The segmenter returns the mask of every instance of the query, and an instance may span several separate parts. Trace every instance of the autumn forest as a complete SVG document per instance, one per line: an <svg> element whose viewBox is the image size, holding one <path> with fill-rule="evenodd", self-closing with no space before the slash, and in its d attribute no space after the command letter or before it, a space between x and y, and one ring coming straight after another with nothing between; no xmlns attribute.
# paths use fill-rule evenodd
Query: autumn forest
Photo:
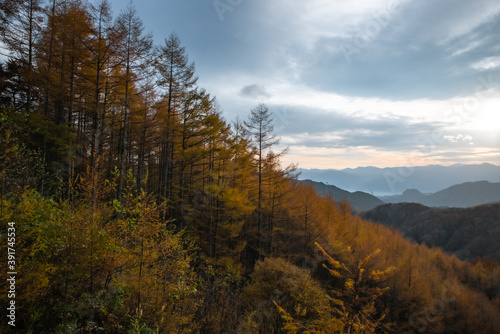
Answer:
<svg viewBox="0 0 500 334"><path fill-rule="evenodd" d="M15 327L8 323L9 288L8 271L2 264L1 295L3 312L0 333L423 333L500 333L500 267L493 260L462 261L440 250L409 242L398 232L355 216L347 202L335 202L332 198L319 196L312 187L297 181L296 165L283 166L280 159L287 152L277 149L279 140L274 130L272 109L263 103L248 111L248 118L228 123L214 95L199 86L194 61L175 32L165 38L162 45L155 45L132 4L115 16L108 1L4 0L0 1L2 56L0 67L0 222L2 263L15 248ZM15 244L7 243L9 228L15 226Z"/></svg>

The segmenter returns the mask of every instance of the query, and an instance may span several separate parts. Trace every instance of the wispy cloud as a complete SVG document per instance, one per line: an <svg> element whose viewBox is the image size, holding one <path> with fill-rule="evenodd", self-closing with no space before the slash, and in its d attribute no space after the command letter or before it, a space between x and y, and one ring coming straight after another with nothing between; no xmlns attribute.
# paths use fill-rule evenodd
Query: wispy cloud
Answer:
<svg viewBox="0 0 500 334"><path fill-rule="evenodd" d="M472 65L473 68L479 70L486 70L498 68L500 67L500 56L495 56L497 57L488 57Z"/></svg>
<svg viewBox="0 0 500 334"><path fill-rule="evenodd" d="M317 167L395 164L397 160L410 160L415 156L427 163L481 161L499 163L500 123L498 108L500 101L500 2L496 0L451 0L431 1L409 0L358 0L354 2L335 0L310 0L242 1L220 21L210 1L200 0L165 2L146 0L135 4L156 36L166 37L172 29L178 33L197 66L201 85L217 97L227 119L245 118L258 101L267 103L279 124L276 128L284 146L290 146L286 160L299 162L302 167ZM355 48L348 63L342 44Z"/></svg>
<svg viewBox="0 0 500 334"><path fill-rule="evenodd" d="M264 86L256 84L252 84L254 85L248 85L243 87L240 92L240 95L246 97L255 98L253 99L267 98L271 97L271 94L269 94Z"/></svg>

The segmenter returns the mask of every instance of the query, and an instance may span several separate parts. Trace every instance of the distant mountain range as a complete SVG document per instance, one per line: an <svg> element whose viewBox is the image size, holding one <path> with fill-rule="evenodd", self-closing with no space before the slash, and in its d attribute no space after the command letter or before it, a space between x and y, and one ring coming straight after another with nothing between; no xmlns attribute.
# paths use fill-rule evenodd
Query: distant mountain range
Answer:
<svg viewBox="0 0 500 334"><path fill-rule="evenodd" d="M438 247L464 260L472 260L476 258L490 258L500 263L500 166L484 164L480 165L428 166L405 171L397 168L381 168L369 167L341 170L303 170L300 179L310 177L315 179L300 181L313 186L321 196L330 196L337 201L346 200L350 203L354 210L360 212L363 219L379 223L400 231L407 238L431 247ZM366 191L382 194L387 193L392 195L376 197Z"/></svg>
<svg viewBox="0 0 500 334"><path fill-rule="evenodd" d="M343 200L347 200L355 211L365 211L370 210L380 205L384 204L384 202L378 198L370 194L358 191L354 192L350 192L331 185L327 185L321 182L317 182L309 180L304 180L303 183L312 186L320 196L331 196L335 200L339 202Z"/></svg>
<svg viewBox="0 0 500 334"><path fill-rule="evenodd" d="M435 193L425 194L415 189L406 190L402 195L385 196L377 197L361 191L351 192L341 189L335 186L309 180L304 180L303 183L310 185L322 196L330 196L337 201L347 200L356 211L367 211L386 203L416 203L431 207L445 207L466 208L484 204L500 202L500 183L491 183L487 181L467 182L459 185L455 185Z"/></svg>
<svg viewBox="0 0 500 334"><path fill-rule="evenodd" d="M362 214L364 219L379 223L398 230L406 237L431 247L440 247L447 252L454 253L463 260L472 260L478 257L493 259L500 263L500 203L490 204L465 209L457 208L449 208L443 209L431 208L415 203L399 203L395 204L385 204Z"/></svg>
<svg viewBox="0 0 500 334"><path fill-rule="evenodd" d="M402 195L380 197L380 199L387 203L396 203L409 202L417 203L432 207L453 207L462 208L471 207L483 204L500 202L500 183L492 183L485 181L479 181L477 182L468 182L450 187L432 194L424 194L415 189L406 190Z"/></svg>
<svg viewBox="0 0 500 334"><path fill-rule="evenodd" d="M303 181L307 179L335 186L350 192L360 191L381 196L386 196L400 194L409 189L417 189L422 193L433 193L449 187L467 182L483 181L496 182L500 182L500 166L484 163L485 164L467 165L458 164L451 166L432 165L428 166L407 168L403 167L386 168L368 167L351 168L340 170L331 169L327 170L309 169L299 169L300 172L299 179Z"/></svg>

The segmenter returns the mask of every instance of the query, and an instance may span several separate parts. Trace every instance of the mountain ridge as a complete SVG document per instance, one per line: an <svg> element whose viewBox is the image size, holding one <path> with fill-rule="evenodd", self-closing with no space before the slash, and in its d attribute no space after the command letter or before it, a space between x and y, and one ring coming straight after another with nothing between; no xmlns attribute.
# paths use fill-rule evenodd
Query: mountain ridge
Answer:
<svg viewBox="0 0 500 334"><path fill-rule="evenodd" d="M348 168L339 170L337 169L297 169L301 173L298 178L302 180L308 179L333 185L351 192L356 191L361 191L379 196L387 196L400 194L409 189L417 189L423 193L434 193L452 186L468 182L473 182L485 180L493 183L500 182L500 166L495 165L488 163L480 164L457 164L449 166L435 165L408 167L390 167L382 168L370 166L366 167Z"/></svg>
<svg viewBox="0 0 500 334"><path fill-rule="evenodd" d="M384 202L375 196L361 191L350 192L340 188L333 185L328 185L324 183L310 180L303 180L302 183L312 186L320 196L331 196L335 200L339 202L345 199L349 202L352 208L356 211L365 211L370 210L380 205L384 204Z"/></svg>
<svg viewBox="0 0 500 334"><path fill-rule="evenodd" d="M430 247L439 247L448 252L453 253L462 260L473 260L477 258L487 258L492 259L500 263L500 222L500 202L476 206L469 208L432 208L416 203L390 203L382 205L361 214L364 219L398 230L407 238Z"/></svg>
<svg viewBox="0 0 500 334"><path fill-rule="evenodd" d="M483 180L482 181L470 182L454 185L434 193L424 194L416 189L408 189L400 195L378 197L383 201L387 203L395 203L412 202L431 207L451 207L464 208L491 203L500 202L500 183L493 183Z"/></svg>

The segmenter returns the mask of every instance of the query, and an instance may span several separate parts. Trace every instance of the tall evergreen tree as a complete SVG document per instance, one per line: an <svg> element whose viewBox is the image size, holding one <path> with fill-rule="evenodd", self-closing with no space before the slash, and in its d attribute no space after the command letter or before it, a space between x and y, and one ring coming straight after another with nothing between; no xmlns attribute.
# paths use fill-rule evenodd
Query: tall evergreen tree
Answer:
<svg viewBox="0 0 500 334"><path fill-rule="evenodd" d="M252 110L248 120L244 122L247 130L250 136L254 151L254 159L256 163L257 170L258 184L257 212L258 218L257 225L259 241L259 246L261 253L263 246L262 241L263 237L262 235L264 227L263 196L263 170L265 162L265 156L268 150L279 141L274 134L274 127L272 114L269 111L268 107L264 104L260 104Z"/></svg>
<svg viewBox="0 0 500 334"><path fill-rule="evenodd" d="M129 4L126 9L119 16L117 22L117 29L123 37L121 45L119 47L119 52L124 55L122 62L122 66L124 69L123 77L124 93L122 111L122 131L120 147L120 152L119 169L120 173L118 185L118 194L122 193L124 182L124 177L126 170L127 143L129 139L129 122L131 110L131 96L134 83L141 79L140 73L146 66L146 62L149 54L152 48L152 34L145 35L143 23L132 4Z"/></svg>
<svg viewBox="0 0 500 334"><path fill-rule="evenodd" d="M19 0L5 2L2 6L3 18L6 22L6 25L2 32L2 41L5 45L9 53L8 56L9 61L17 65L19 79L23 86L22 90L17 93L19 100L23 102L22 105L26 111L31 111L34 97L35 65L35 49L43 28L43 8L41 0Z"/></svg>
<svg viewBox="0 0 500 334"><path fill-rule="evenodd" d="M198 78L195 74L195 67L194 63L190 63L185 48L181 46L181 42L179 38L176 34L172 33L165 41L164 45L158 49L155 62L155 66L159 73L159 79L157 83L164 93L163 106L159 116L161 136L160 138L159 185L159 194L165 199L173 199L173 162L175 149L174 135L176 119L182 107L180 107L182 100L195 86Z"/></svg>
<svg viewBox="0 0 500 334"><path fill-rule="evenodd" d="M91 29L91 42L87 46L91 54L88 65L90 72L89 82L92 84L94 93L92 110L93 128L91 142L91 159L95 165L101 152L102 143L105 112L102 105L104 101L106 76L112 67L113 54L116 50L116 46L119 38L114 32L114 28L111 24L111 8L108 0L99 0L98 4L90 6L90 13L94 24Z"/></svg>

